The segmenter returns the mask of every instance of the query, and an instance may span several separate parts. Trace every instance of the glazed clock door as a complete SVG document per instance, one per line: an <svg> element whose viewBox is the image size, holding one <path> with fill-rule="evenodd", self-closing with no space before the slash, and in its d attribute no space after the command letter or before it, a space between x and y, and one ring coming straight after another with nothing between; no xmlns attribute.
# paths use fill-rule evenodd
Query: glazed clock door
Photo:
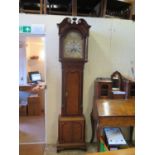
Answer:
<svg viewBox="0 0 155 155"><path fill-rule="evenodd" d="M64 100L62 101L63 103L62 115L67 116L77 115L81 115L82 113L82 71L78 69L70 68L71 69L66 69L63 76L64 78L63 84L64 88L64 90L63 94L64 94L63 98Z"/></svg>

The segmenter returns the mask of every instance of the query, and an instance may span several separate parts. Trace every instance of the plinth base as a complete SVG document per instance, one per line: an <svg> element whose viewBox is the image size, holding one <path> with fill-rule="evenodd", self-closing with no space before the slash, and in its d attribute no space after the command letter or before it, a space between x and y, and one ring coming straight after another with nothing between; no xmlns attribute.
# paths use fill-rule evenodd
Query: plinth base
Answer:
<svg viewBox="0 0 155 155"><path fill-rule="evenodd" d="M86 151L87 150L86 143L73 143L75 144L71 143L66 143L64 144L57 144L57 152L70 149L80 149Z"/></svg>
<svg viewBox="0 0 155 155"><path fill-rule="evenodd" d="M85 135L85 120L84 116L76 116L72 117L68 116L59 116L59 133L58 138L57 151L60 151L66 149L79 149L86 150Z"/></svg>

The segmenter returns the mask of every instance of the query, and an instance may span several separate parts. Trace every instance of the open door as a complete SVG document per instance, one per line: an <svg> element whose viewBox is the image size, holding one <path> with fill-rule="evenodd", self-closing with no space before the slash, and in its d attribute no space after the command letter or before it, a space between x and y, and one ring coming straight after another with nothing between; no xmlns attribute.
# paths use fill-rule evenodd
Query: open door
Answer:
<svg viewBox="0 0 155 155"><path fill-rule="evenodd" d="M19 109L19 139L20 145L25 144L40 143L45 143L45 118L44 114L45 108L45 75L45 63L44 59L45 53L45 47L44 36L39 36L25 35L25 36L20 34L19 43L19 100L20 104ZM40 78L36 77L36 75L31 78L30 77L30 73L34 73L32 72L36 72L39 74ZM35 81L31 80L35 78Z"/></svg>

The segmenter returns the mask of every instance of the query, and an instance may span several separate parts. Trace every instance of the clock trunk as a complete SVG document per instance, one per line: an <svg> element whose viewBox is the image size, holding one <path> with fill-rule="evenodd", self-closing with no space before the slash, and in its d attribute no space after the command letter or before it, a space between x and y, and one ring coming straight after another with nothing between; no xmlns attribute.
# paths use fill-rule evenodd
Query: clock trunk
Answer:
<svg viewBox="0 0 155 155"><path fill-rule="evenodd" d="M83 85L83 63L77 63L73 62L75 63L68 63L62 64L62 115L65 116L71 116L82 115L83 107L82 108L82 103Z"/></svg>

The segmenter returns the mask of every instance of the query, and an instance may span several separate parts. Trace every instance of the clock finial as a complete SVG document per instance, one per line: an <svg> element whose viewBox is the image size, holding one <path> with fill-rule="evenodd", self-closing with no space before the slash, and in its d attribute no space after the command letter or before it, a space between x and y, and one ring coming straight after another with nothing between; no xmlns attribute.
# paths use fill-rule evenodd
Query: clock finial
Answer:
<svg viewBox="0 0 155 155"><path fill-rule="evenodd" d="M75 16L73 19L72 17L73 23L76 23L77 18Z"/></svg>

